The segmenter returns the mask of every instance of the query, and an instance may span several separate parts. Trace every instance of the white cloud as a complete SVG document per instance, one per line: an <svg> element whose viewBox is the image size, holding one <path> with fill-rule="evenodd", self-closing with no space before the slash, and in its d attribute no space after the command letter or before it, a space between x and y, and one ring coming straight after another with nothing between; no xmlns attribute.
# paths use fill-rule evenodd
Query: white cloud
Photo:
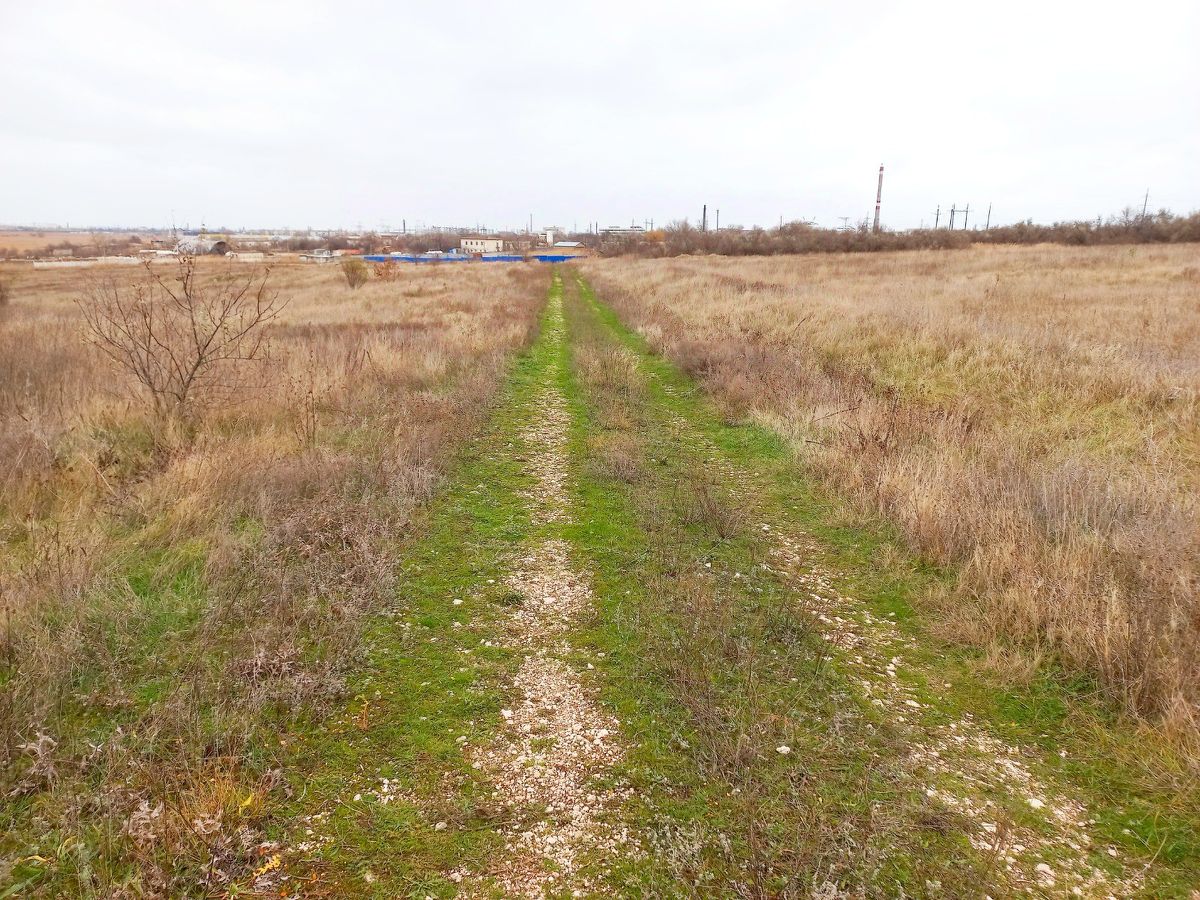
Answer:
<svg viewBox="0 0 1200 900"><path fill-rule="evenodd" d="M994 221L1091 217L1138 201L1149 186L1152 206L1200 209L1200 53L1200 8L1190 0L1151 0L1135 5L1022 1L1007 3L625 3L517 6L467 2L444 8L428 4L71 3L0 5L0 219L11 222L164 223L169 217L212 224L348 225L411 222L516 225L533 212L538 223L697 218L705 201L728 223L767 223L803 215L828 224L869 214L878 163L887 164L883 220L900 228L930 220L936 204L995 205Z"/></svg>

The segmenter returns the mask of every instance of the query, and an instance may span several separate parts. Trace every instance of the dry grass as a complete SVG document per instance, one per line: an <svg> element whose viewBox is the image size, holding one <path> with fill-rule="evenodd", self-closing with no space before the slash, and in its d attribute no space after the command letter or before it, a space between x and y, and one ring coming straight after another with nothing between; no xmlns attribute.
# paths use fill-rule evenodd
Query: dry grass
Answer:
<svg viewBox="0 0 1200 900"><path fill-rule="evenodd" d="M0 600L1 793L7 794L0 884L19 877L19 858L47 857L56 875L41 890L108 895L127 883L139 894L172 894L216 888L255 861L256 824L277 781L270 764L280 728L339 696L345 671L360 649L361 623L388 598L398 545L415 507L430 496L451 453L486 413L512 353L532 339L546 276L526 267L412 268L390 283L374 281L352 292L337 268L285 265L271 272L271 285L290 302L269 329L270 358L242 368L234 401L205 411L185 440L163 440L140 397L83 339L83 319L74 303L88 274L75 270L23 271L19 293L0 313ZM139 278L137 270L119 269L114 278ZM205 260L210 276L225 264Z"/></svg>
<svg viewBox="0 0 1200 900"><path fill-rule="evenodd" d="M1200 694L1200 260L1194 244L1167 248L978 248L962 252L756 258L684 258L667 261L604 260L583 264L601 294L656 347L702 380L734 416L749 415L790 437L803 464L846 496L898 523L915 548L959 570L954 590L938 604L950 631L987 647L1013 671L1012 647L1033 658L1044 653L1092 673L1133 711L1193 726Z"/></svg>
<svg viewBox="0 0 1200 900"><path fill-rule="evenodd" d="M55 231L0 231L0 259L6 256L15 257L26 254L48 255L51 248L65 244L79 248L83 252L95 254L114 246L125 246L135 239L146 245L151 237L165 238L171 235L167 232L155 235L131 232Z"/></svg>

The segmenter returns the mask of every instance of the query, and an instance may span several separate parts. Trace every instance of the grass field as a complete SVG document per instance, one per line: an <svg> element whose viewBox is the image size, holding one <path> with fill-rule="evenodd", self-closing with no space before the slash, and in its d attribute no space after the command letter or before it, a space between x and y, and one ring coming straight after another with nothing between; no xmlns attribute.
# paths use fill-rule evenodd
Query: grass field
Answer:
<svg viewBox="0 0 1200 900"><path fill-rule="evenodd" d="M85 272L26 273L0 312L0 454L12 461L0 485L4 761L1 896L628 897L1192 897L1200 882L1200 789L1192 733L1195 555L1197 274L1186 249L990 249L942 255L593 261L579 267L415 267L352 292L336 269L280 266L269 282L289 303L267 327L269 352L214 383L222 392L167 421L84 340Z"/></svg>
<svg viewBox="0 0 1200 900"><path fill-rule="evenodd" d="M478 270L449 279L434 270L409 271L404 280L350 291L337 270L294 266L273 271L269 284L287 304L268 332L270 356L237 372L236 390L180 429L164 429L149 414L137 390L84 341L82 316L74 303L97 273L24 271L9 305L0 309L0 484L0 592L3 602L4 853L8 878L40 885L48 896L104 894L126 884L169 895L214 888L255 860L253 835L278 781L279 731L299 711L310 714L342 695L345 674L356 665L364 620L390 596L397 555L414 509L431 496L453 451L486 414L513 352L529 342L545 283L524 270ZM222 265L202 266L202 278L218 278ZM142 275L120 268L111 277L132 281ZM55 861L43 885L44 858Z"/></svg>
<svg viewBox="0 0 1200 900"><path fill-rule="evenodd" d="M731 416L760 422L788 437L805 469L867 511L898 523L912 548L958 571L950 591L932 599L949 633L987 647L994 665L1032 674L1044 658L1097 676L1102 687L1132 709L1193 732L1200 693L1200 265L1193 245L1169 248L982 248L962 253L677 260L658 264L620 261L590 264L586 270L621 315L715 395Z"/></svg>
<svg viewBox="0 0 1200 900"><path fill-rule="evenodd" d="M78 248L84 253L103 255L114 245L124 245L132 239L149 245L150 236L169 237L168 232L157 235L129 232L55 231L0 231L0 258L15 257L29 253L37 255L49 255L50 248L65 244Z"/></svg>

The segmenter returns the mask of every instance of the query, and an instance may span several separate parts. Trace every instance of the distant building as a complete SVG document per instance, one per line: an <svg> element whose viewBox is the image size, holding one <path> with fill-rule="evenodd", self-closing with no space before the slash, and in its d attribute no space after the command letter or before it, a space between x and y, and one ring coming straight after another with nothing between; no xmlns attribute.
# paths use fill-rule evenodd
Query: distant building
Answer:
<svg viewBox="0 0 1200 900"><path fill-rule="evenodd" d="M273 236L265 234L238 234L233 237L233 241L239 249L254 248L269 248L276 240Z"/></svg>
<svg viewBox="0 0 1200 900"><path fill-rule="evenodd" d="M632 225L627 227L621 226L610 226L601 230L601 237L606 240L613 239L625 239L641 237L645 235L645 230L642 226Z"/></svg>
<svg viewBox="0 0 1200 900"><path fill-rule="evenodd" d="M500 239L478 238L465 238L461 240L460 248L463 253L496 253L501 252L504 248L504 242Z"/></svg>
<svg viewBox="0 0 1200 900"><path fill-rule="evenodd" d="M590 256L592 253L591 249L581 242L575 241L557 241L550 248L551 252L563 254L572 257Z"/></svg>

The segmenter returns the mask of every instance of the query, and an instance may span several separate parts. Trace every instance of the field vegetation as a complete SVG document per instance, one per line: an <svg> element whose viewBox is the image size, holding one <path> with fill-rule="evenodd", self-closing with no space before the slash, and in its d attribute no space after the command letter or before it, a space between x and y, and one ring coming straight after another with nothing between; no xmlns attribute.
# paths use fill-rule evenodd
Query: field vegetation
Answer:
<svg viewBox="0 0 1200 900"><path fill-rule="evenodd" d="M210 259L138 268L23 270L0 313L0 897L905 896L1192 896L1200 870L1196 753L1200 279L1188 246L1054 247L884 254L593 260L571 267L385 264L355 288L342 267L282 263L269 270Z"/></svg>
<svg viewBox="0 0 1200 900"><path fill-rule="evenodd" d="M703 230L684 220L647 235L648 240L630 237L605 240L599 248L607 256L635 255L654 258L706 253L733 256L921 250L966 250L980 243L999 245L1026 245L1050 243L1078 246L1141 244L1171 244L1200 242L1200 213L1176 215L1167 210L1145 215L1128 208L1107 219L1036 224L1031 221L980 229L978 219L972 219L972 228L924 228L874 231L864 219L856 228L824 228L807 221L781 222L779 228L731 228Z"/></svg>
<svg viewBox="0 0 1200 900"><path fill-rule="evenodd" d="M603 297L658 350L680 365L719 400L731 420L750 418L788 437L803 468L859 507L896 523L911 546L956 574L925 598L947 633L985 648L990 665L1025 680L1052 663L1083 675L1126 708L1194 736L1200 693L1200 272L1195 245L1166 247L977 247L959 252L752 258L680 258L669 261L595 260L582 266Z"/></svg>
<svg viewBox="0 0 1200 900"><path fill-rule="evenodd" d="M486 415L514 352L532 340L547 278L528 267L479 267L463 273L413 267L389 282L374 280L353 291L336 267L281 266L250 279L250 311L267 309L234 352L217 355L183 404L160 403L156 383L112 362L124 326L143 355L154 353L158 335L186 339L164 290L185 296L180 278L192 278L192 325L204 326L249 275L212 259L182 268L25 271L0 317L0 699L1 884L9 896L171 896L223 892L230 879L260 864L261 824L288 789L279 771L289 723L298 715L315 716L340 698L361 651L363 625L392 590L396 564L416 508L431 496L452 453ZM137 331L147 320L171 327Z"/></svg>
<svg viewBox="0 0 1200 900"><path fill-rule="evenodd" d="M281 865L244 885L257 891L324 896L585 896L644 897L955 896L1190 896L1198 860L1195 780L1169 751L1095 713L1103 708L1053 683L1012 686L973 665L975 654L931 635L910 603L938 576L885 533L838 520L842 503L814 492L785 441L765 427L727 422L689 379L623 327L588 282L567 271L554 280L538 340L520 360L493 419L430 508L423 534L340 709L298 737L286 774L297 798L275 833Z"/></svg>

